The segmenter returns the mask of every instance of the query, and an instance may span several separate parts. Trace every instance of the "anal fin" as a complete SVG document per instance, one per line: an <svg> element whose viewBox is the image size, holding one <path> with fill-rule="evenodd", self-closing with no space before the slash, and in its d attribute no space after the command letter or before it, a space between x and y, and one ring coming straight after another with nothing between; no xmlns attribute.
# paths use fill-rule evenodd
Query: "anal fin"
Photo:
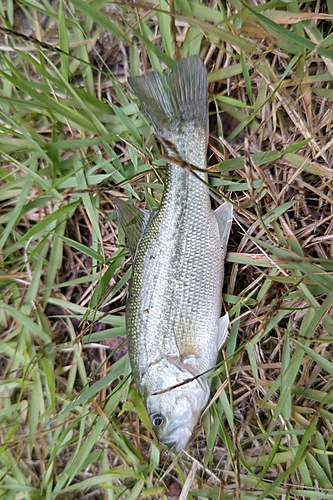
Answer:
<svg viewBox="0 0 333 500"><path fill-rule="evenodd" d="M221 349L225 342L228 336L229 332L229 323L230 325L229 316L227 312L226 314L219 319L218 324L218 349Z"/></svg>
<svg viewBox="0 0 333 500"><path fill-rule="evenodd" d="M218 225L220 234L220 238L221 246L223 251L223 255L225 255L228 241L232 224L233 214L233 205L228 202L224 202L221 206L217 208L214 212Z"/></svg>

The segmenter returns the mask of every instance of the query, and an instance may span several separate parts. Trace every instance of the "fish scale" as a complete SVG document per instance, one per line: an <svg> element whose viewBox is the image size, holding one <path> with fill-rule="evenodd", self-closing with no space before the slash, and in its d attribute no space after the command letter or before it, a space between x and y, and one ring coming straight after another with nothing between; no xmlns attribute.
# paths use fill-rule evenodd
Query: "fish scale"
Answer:
<svg viewBox="0 0 333 500"><path fill-rule="evenodd" d="M219 350L228 334L228 314L220 318L222 299L221 291L224 277L224 255L231 227L232 205L224 202L216 212L212 211L206 171L206 152L208 136L208 103L206 70L199 57L193 56L179 61L169 75L152 72L129 80L132 87L152 121L158 135L171 144L169 155L174 154L174 148L184 164L168 163L162 200L158 211L150 214L116 201L118 215L133 249L133 270L126 310L126 324L130 359L134 380L143 399L157 436L162 442L173 446L177 452L186 446L209 396L210 372L215 366Z"/></svg>
<svg viewBox="0 0 333 500"><path fill-rule="evenodd" d="M192 175L189 171L183 170L179 173L179 165L170 166L170 177L165 186L168 196L163 200L158 215L147 230L136 254L129 299L127 306L127 328L133 333L129 338L130 355L136 366L143 368L148 362L152 363L160 359L161 352L167 348L167 356L177 356L176 339L180 344L183 339L181 324L184 319L191 321L197 331L198 345L208 340L206 335L199 335L203 330L206 334L207 321L216 322L219 318L221 306L222 260L217 222L210 207L210 202L206 186ZM183 212L180 202L174 203L182 197L184 201L204 199L205 203L187 202ZM141 345L149 345L149 359L142 355ZM184 179L189 189L179 191L179 186L184 186ZM207 348L203 353L210 358ZM170 188L168 184L173 184L175 189ZM198 227L202 227L203 231L198 232ZM217 258L211 259L214 254Z"/></svg>

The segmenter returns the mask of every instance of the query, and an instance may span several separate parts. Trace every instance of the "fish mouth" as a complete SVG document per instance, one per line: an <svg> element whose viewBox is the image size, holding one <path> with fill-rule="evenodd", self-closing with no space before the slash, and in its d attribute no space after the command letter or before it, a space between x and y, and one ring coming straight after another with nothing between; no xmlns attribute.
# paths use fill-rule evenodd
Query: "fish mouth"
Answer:
<svg viewBox="0 0 333 500"><path fill-rule="evenodd" d="M180 423L176 423L171 425L166 436L161 436L160 441L164 444L168 446L177 453L184 449L189 441L192 435L192 430L187 426Z"/></svg>

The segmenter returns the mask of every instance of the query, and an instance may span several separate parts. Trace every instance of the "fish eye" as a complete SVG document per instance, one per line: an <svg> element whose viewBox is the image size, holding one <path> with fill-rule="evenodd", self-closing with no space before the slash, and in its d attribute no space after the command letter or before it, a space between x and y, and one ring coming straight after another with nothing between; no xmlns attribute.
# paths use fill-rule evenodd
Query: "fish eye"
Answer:
<svg viewBox="0 0 333 500"><path fill-rule="evenodd" d="M150 419L152 423L155 427L160 427L164 422L164 416L159 413L154 413L150 415Z"/></svg>

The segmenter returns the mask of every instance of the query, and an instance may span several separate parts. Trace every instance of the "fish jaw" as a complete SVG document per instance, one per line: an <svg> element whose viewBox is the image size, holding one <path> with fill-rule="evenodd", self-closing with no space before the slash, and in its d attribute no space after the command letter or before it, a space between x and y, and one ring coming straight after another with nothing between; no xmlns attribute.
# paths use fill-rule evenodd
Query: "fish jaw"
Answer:
<svg viewBox="0 0 333 500"><path fill-rule="evenodd" d="M144 402L154 430L159 441L168 446L172 446L172 449L178 452L185 448L192 435L194 429L197 424L201 412L206 405L210 394L209 384L207 380L204 376L195 376L192 368L185 365L181 366L181 362L175 363L171 360L164 359L149 368L149 372L145 378L145 387Z"/></svg>

